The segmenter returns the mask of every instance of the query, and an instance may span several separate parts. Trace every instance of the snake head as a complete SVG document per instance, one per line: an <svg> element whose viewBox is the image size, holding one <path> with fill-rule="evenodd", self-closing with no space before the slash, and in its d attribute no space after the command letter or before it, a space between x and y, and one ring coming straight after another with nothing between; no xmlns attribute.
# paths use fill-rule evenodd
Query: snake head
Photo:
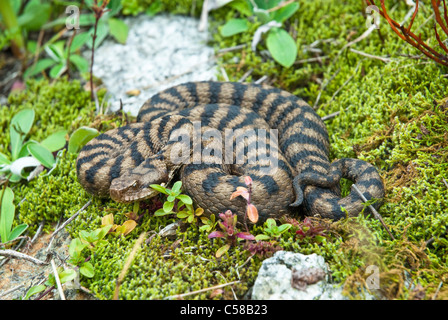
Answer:
<svg viewBox="0 0 448 320"><path fill-rule="evenodd" d="M149 164L144 162L140 166L133 169L126 174L112 180L110 187L110 195L113 200L119 202L130 202L142 200L155 196L158 193L149 186L152 184L161 184L169 182L169 176L166 165L162 162L158 162L156 166L154 163Z"/></svg>

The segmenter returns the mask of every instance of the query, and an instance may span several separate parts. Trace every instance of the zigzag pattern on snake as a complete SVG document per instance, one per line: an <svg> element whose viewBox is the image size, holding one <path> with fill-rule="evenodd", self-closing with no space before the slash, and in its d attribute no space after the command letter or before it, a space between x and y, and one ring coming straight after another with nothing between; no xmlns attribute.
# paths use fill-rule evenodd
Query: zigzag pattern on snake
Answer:
<svg viewBox="0 0 448 320"><path fill-rule="evenodd" d="M363 160L344 158L330 163L328 133L322 120L305 101L283 90L261 85L226 82L190 82L167 89L150 98L142 107L137 118L137 122L103 133L84 146L77 159L77 172L79 181L88 192L100 197L108 197L121 202L142 200L155 194L149 185L167 182L178 172L183 182L184 192L192 197L195 204L203 208L207 214L217 214L229 209L240 215L245 213L246 202L241 196L230 201L230 196L239 186L245 186L243 177L249 175L253 181L251 202L257 207L261 222L270 217L277 217L300 210L307 215L318 216L336 220L347 216L341 207L345 208L350 215L357 216L365 206L357 194L352 193L341 199L338 183L342 177L352 180L368 200L375 198L381 200L384 196L384 186L376 168ZM201 124L201 133L240 129L239 133L278 130L278 144L272 144L268 137L265 152L249 146L258 143L254 136L246 136L243 148L237 145L238 133L229 138L234 149L232 153L233 157L243 156L244 164L227 163L222 142L216 136L201 140L202 160L197 164L193 158L193 152L186 154L183 163L177 163L173 155L175 150L180 150L182 141L172 139L173 132L182 132L190 137L197 133L194 125L199 120ZM267 166L255 160L277 153L276 170L260 170ZM373 205L378 208L382 201L378 201ZM190 142L187 146L191 151L194 147Z"/></svg>

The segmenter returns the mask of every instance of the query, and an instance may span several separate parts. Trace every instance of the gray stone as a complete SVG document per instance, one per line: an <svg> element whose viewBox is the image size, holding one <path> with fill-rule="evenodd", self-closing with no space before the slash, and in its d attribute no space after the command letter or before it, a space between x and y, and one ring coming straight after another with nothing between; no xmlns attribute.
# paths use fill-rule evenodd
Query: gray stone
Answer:
<svg viewBox="0 0 448 320"><path fill-rule="evenodd" d="M342 293L342 287L329 283L329 272L323 257L316 254L306 255L284 251L278 251L270 258L263 261L262 265L252 291L252 299L259 300L342 300L348 299ZM298 280L302 282L299 284L293 282ZM297 289L298 286L303 289ZM295 274L294 280L292 275Z"/></svg>
<svg viewBox="0 0 448 320"><path fill-rule="evenodd" d="M153 17L143 14L139 16L126 18L124 22L129 26L129 32L126 44L122 45L111 39L106 40L95 52L93 72L96 77L100 78L108 91L109 111L116 111L122 102L124 111L134 116L146 100L156 93L170 87L184 82L193 81L216 80L216 66L214 58L214 49L206 45L210 36L208 31L199 32L198 28L199 20L190 17L175 15L158 15ZM87 50L83 54L90 61L91 51ZM130 91L138 92L138 94L126 94Z"/></svg>

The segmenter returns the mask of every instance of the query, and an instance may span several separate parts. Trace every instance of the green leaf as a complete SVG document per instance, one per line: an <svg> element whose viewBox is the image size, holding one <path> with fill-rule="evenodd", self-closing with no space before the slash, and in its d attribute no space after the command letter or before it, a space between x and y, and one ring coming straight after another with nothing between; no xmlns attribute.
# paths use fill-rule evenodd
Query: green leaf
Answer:
<svg viewBox="0 0 448 320"><path fill-rule="evenodd" d="M82 48L82 46L84 46L90 38L90 34L86 32L84 32L76 35L73 39L72 43L70 47L70 52L74 52L77 50Z"/></svg>
<svg viewBox="0 0 448 320"><path fill-rule="evenodd" d="M264 234L259 234L261 235L257 235L255 238L255 240L260 241L269 240L270 238L270 237Z"/></svg>
<svg viewBox="0 0 448 320"><path fill-rule="evenodd" d="M95 49L98 48L107 36L109 32L109 29L108 24L106 24L102 18L97 25L97 30L95 42ZM87 41L86 45L91 49L92 47L94 30L94 26L87 32L89 33L91 37L90 36L91 41Z"/></svg>
<svg viewBox="0 0 448 320"><path fill-rule="evenodd" d="M65 135L66 137L67 131L65 130L61 130L52 134L45 139L40 143L43 147L47 148L49 151L53 152L57 151L61 149L65 146L66 142Z"/></svg>
<svg viewBox="0 0 448 320"><path fill-rule="evenodd" d="M171 213L174 206L174 202L171 202L165 201L163 205L163 211L168 214L169 213Z"/></svg>
<svg viewBox="0 0 448 320"><path fill-rule="evenodd" d="M68 282L76 278L76 271L72 269L66 269L58 273L58 274L61 284Z"/></svg>
<svg viewBox="0 0 448 320"><path fill-rule="evenodd" d="M4 154L0 152L0 165L5 164L9 165L10 163L11 165L11 162L8 157Z"/></svg>
<svg viewBox="0 0 448 320"><path fill-rule="evenodd" d="M66 62L64 59L64 61L58 64L57 64L50 69L49 75L52 79L56 79L60 77L66 70Z"/></svg>
<svg viewBox="0 0 448 320"><path fill-rule="evenodd" d="M274 60L278 62L281 65L288 68L292 66L296 58L297 54L297 48L296 44L294 40L285 30L278 28L271 28L268 34L267 41L267 47L271 54Z"/></svg>
<svg viewBox="0 0 448 320"><path fill-rule="evenodd" d="M58 41L54 43L46 46L44 48L46 52L54 61L58 62L62 62L66 58L65 47L65 41Z"/></svg>
<svg viewBox="0 0 448 320"><path fill-rule="evenodd" d="M215 255L218 258L222 256L223 254L229 250L230 246L231 245L227 244L223 246L218 249Z"/></svg>
<svg viewBox="0 0 448 320"><path fill-rule="evenodd" d="M163 6L160 0L157 0L153 2L146 11L146 14L151 17L152 16L153 16L160 12L163 8Z"/></svg>
<svg viewBox="0 0 448 320"><path fill-rule="evenodd" d="M76 55L72 54L71 56L70 54L70 61L75 65L79 72L83 73L88 71L89 69L89 62L84 58L78 55Z"/></svg>
<svg viewBox="0 0 448 320"><path fill-rule="evenodd" d="M40 73L50 67L56 64L55 60L50 59L46 58L48 59L42 59L38 61L37 62L37 63L33 65L26 70L23 75L25 79L31 77L32 77Z"/></svg>
<svg viewBox="0 0 448 320"><path fill-rule="evenodd" d="M278 227L278 232L281 233L285 232L286 231L292 227L292 225L290 224L284 224Z"/></svg>
<svg viewBox="0 0 448 320"><path fill-rule="evenodd" d="M182 186L182 182L180 181L176 181L178 182L175 182L171 189L172 193L173 195L173 193L178 194L180 191Z"/></svg>
<svg viewBox="0 0 448 320"><path fill-rule="evenodd" d="M279 5L282 0L254 0L255 4L259 7L258 8L267 10L270 9L271 9Z"/></svg>
<svg viewBox="0 0 448 320"><path fill-rule="evenodd" d="M248 17L252 16L253 12L253 9L249 2L244 0L235 0L231 2L230 1L230 6L235 9L243 15L247 16Z"/></svg>
<svg viewBox="0 0 448 320"><path fill-rule="evenodd" d="M157 209L159 210L155 211L154 215L157 216L163 216L168 214L170 213L166 213L163 209Z"/></svg>
<svg viewBox="0 0 448 320"><path fill-rule="evenodd" d="M3 197L0 199L1 203L0 227L0 239L3 244L10 240L10 233L14 218L15 211L15 207L13 203L14 198L14 194L12 190L7 186L6 189L0 190L0 198L3 193Z"/></svg>
<svg viewBox="0 0 448 320"><path fill-rule="evenodd" d="M15 115L12 119L10 125L10 131L11 149L12 161L17 159L25 137L28 133L33 125L35 113L33 109L24 109Z"/></svg>
<svg viewBox="0 0 448 320"><path fill-rule="evenodd" d="M165 187L164 187L160 185L155 184L151 184L150 187L155 190L161 193L168 195L168 192Z"/></svg>
<svg viewBox="0 0 448 320"><path fill-rule="evenodd" d="M31 144L38 144L38 142L33 140L28 140L30 141L26 141L22 146L21 151L20 149L18 157L20 160L20 158L27 157L29 155L28 146Z"/></svg>
<svg viewBox="0 0 448 320"><path fill-rule="evenodd" d="M181 194L176 197L176 198L183 202L184 204L191 205L193 203L191 197L187 196L189 195L183 195Z"/></svg>
<svg viewBox="0 0 448 320"><path fill-rule="evenodd" d="M122 7L121 2L121 0L110 0L107 6L107 8L111 11L107 12L109 16L117 15L116 14L120 11Z"/></svg>
<svg viewBox="0 0 448 320"><path fill-rule="evenodd" d="M52 168L53 166L56 162L54 157L50 150L49 150L45 147L39 144L31 144L29 145L28 146L28 150L33 157L38 160L41 164L47 168Z"/></svg>
<svg viewBox="0 0 448 320"><path fill-rule="evenodd" d="M299 6L298 2L293 2L277 10L273 13L272 14L272 18L277 21L279 22L283 22L287 20L289 18L298 10Z"/></svg>
<svg viewBox="0 0 448 320"><path fill-rule="evenodd" d="M23 299L26 300L27 300L32 296L45 290L46 288L46 286L42 284L40 285L34 286L29 289Z"/></svg>
<svg viewBox="0 0 448 320"><path fill-rule="evenodd" d="M228 37L247 31L249 28L248 21L245 19L230 19L220 30L221 35L224 37Z"/></svg>
<svg viewBox="0 0 448 320"><path fill-rule="evenodd" d="M51 5L47 3L43 3L39 0L31 0L25 7L24 12L18 18L18 24L22 27L29 31L37 31L47 22L50 17L51 9Z"/></svg>
<svg viewBox="0 0 448 320"><path fill-rule="evenodd" d="M13 240L20 236L28 227L28 225L26 224L19 224L21 225L16 226L11 232L9 236L9 240L7 241Z"/></svg>
<svg viewBox="0 0 448 320"><path fill-rule="evenodd" d="M69 255L73 257L76 253L80 253L87 245L87 244L80 242L82 241L78 238L75 238L74 240L73 238L69 246Z"/></svg>
<svg viewBox="0 0 448 320"><path fill-rule="evenodd" d="M125 44L128 36L129 29L127 25L122 21L118 19L112 18L111 17L108 21L109 25L109 32L117 41L118 42L122 44Z"/></svg>
<svg viewBox="0 0 448 320"><path fill-rule="evenodd" d="M95 274L93 265L89 262L85 262L80 268L79 270L81 274L89 278L92 278L94 275Z"/></svg>
<svg viewBox="0 0 448 320"><path fill-rule="evenodd" d="M69 140L68 147L68 152L71 153L76 153L88 142L95 137L99 135L99 133L96 129L92 128L84 127L80 127L72 134Z"/></svg>

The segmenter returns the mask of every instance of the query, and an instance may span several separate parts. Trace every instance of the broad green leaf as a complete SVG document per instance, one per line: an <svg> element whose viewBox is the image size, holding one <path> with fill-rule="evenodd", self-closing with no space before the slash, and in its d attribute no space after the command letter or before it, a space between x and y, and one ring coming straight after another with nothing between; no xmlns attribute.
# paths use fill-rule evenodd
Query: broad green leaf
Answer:
<svg viewBox="0 0 448 320"><path fill-rule="evenodd" d="M61 130L52 134L42 141L40 144L45 147L50 151L53 152L57 151L61 149L65 146L66 142L65 135L66 137L67 131L65 130Z"/></svg>
<svg viewBox="0 0 448 320"><path fill-rule="evenodd" d="M28 150L32 156L38 160L41 164L47 168L52 168L53 166L56 162L54 157L52 153L45 147L39 144L30 144L32 145L28 145Z"/></svg>
<svg viewBox="0 0 448 320"><path fill-rule="evenodd" d="M277 6L281 3L282 0L254 0L255 4L261 9L265 9L266 10L271 9Z"/></svg>
<svg viewBox="0 0 448 320"><path fill-rule="evenodd" d="M9 240L13 240L20 236L28 227L28 225L26 224L21 224L17 226L11 231L11 232L9 236Z"/></svg>
<svg viewBox="0 0 448 320"><path fill-rule="evenodd" d="M171 190L172 192L178 194L176 193L180 192L181 186L182 188L182 182L180 181L178 181L173 184L175 185L173 185Z"/></svg>
<svg viewBox="0 0 448 320"><path fill-rule="evenodd" d="M19 159L25 157L29 156L28 146L31 144L36 144L39 142L32 140L28 140L23 144L18 156Z"/></svg>
<svg viewBox="0 0 448 320"><path fill-rule="evenodd" d="M89 62L84 58L78 55L76 55L72 54L71 56L70 54L70 61L75 65L79 72L83 73L88 71L89 69Z"/></svg>
<svg viewBox="0 0 448 320"><path fill-rule="evenodd" d="M187 217L189 214L187 211L183 210L177 213L177 217L182 219Z"/></svg>
<svg viewBox="0 0 448 320"><path fill-rule="evenodd" d="M10 240L10 233L14 218L15 211L15 207L13 203L14 198L14 194L10 187L6 187L6 189L0 190L0 198L3 194L3 197L0 199L1 203L0 227L0 233L1 243L5 243Z"/></svg>
<svg viewBox="0 0 448 320"><path fill-rule="evenodd" d="M109 32L109 28L107 23L102 19L101 19L98 24L97 26L97 30L95 42L95 49L98 48L107 36ZM92 40L86 42L86 45L91 49L92 47L94 30L94 26L87 32L91 35L90 39Z"/></svg>
<svg viewBox="0 0 448 320"><path fill-rule="evenodd" d="M169 212L170 214L174 206L174 202L171 202L165 201L163 205L163 211L168 214Z"/></svg>
<svg viewBox="0 0 448 320"><path fill-rule="evenodd" d="M220 30L221 35L224 37L228 37L240 33L247 31L249 28L248 21L245 19L230 19Z"/></svg>
<svg viewBox="0 0 448 320"><path fill-rule="evenodd" d="M164 194L168 194L168 192L165 187L155 184L151 184L150 187L155 190L159 192Z"/></svg>
<svg viewBox="0 0 448 320"><path fill-rule="evenodd" d="M281 65L288 68L292 66L296 58L297 54L297 48L296 44L294 40L285 30L278 28L273 28L269 31L266 43L267 43L267 47L273 58L276 61Z"/></svg>
<svg viewBox="0 0 448 320"><path fill-rule="evenodd" d="M244 15L248 17L252 15L253 13L253 9L249 2L244 0L235 0L231 2L230 1L230 6L235 9L243 15Z"/></svg>
<svg viewBox="0 0 448 320"><path fill-rule="evenodd" d="M89 33L85 32L81 33L80 33L75 36L72 42L70 49L71 52L75 52L77 50L82 48L90 38L91 36Z"/></svg>
<svg viewBox="0 0 448 320"><path fill-rule="evenodd" d="M24 12L19 16L17 20L19 25L29 31L35 31L40 30L41 27L47 22L50 17L51 9L51 5L47 3L43 3L39 0L30 0L24 8Z"/></svg>
<svg viewBox="0 0 448 320"><path fill-rule="evenodd" d="M277 10L271 14L273 19L279 22L283 22L287 20L289 18L298 10L299 6L298 2L293 2Z"/></svg>
<svg viewBox="0 0 448 320"><path fill-rule="evenodd" d="M261 235L257 235L255 238L255 240L260 241L269 240L270 238L270 237L264 234L259 234Z"/></svg>
<svg viewBox="0 0 448 320"><path fill-rule="evenodd" d="M50 59L39 59L36 64L28 68L24 73L24 77L25 79L27 78L32 77L40 73L48 68L52 66L57 63L54 60Z"/></svg>
<svg viewBox="0 0 448 320"><path fill-rule="evenodd" d="M95 274L93 265L89 262L86 262L81 266L79 270L81 274L89 278L92 278L94 275Z"/></svg>
<svg viewBox="0 0 448 320"><path fill-rule="evenodd" d="M62 62L63 59L64 61L66 57L65 50L65 41L58 41L54 43L46 46L44 48L46 52L54 61L58 62Z"/></svg>
<svg viewBox="0 0 448 320"><path fill-rule="evenodd" d="M50 69L49 75L52 79L56 79L60 77L66 70L66 62L64 59L64 61L54 66Z"/></svg>
<svg viewBox="0 0 448 320"><path fill-rule="evenodd" d="M42 284L40 285L34 286L29 289L23 299L26 300L27 300L32 296L45 290L46 288L46 286Z"/></svg>
<svg viewBox="0 0 448 320"><path fill-rule="evenodd" d="M35 113L33 109L24 109L15 115L12 119L10 125L10 131L11 149L12 161L17 159L25 137L28 133L33 125Z"/></svg>
<svg viewBox="0 0 448 320"><path fill-rule="evenodd" d="M110 0L107 6L107 7L110 11L107 12L109 16L117 15L116 14L120 11L122 7L121 2L121 0Z"/></svg>
<svg viewBox="0 0 448 320"><path fill-rule="evenodd" d="M227 244L223 246L218 249L215 255L218 258L222 256L223 254L229 250L230 246L231 245Z"/></svg>
<svg viewBox="0 0 448 320"><path fill-rule="evenodd" d="M162 4L160 0L157 0L153 2L146 11L146 14L151 17L152 16L153 16L160 12L163 8Z"/></svg>
<svg viewBox="0 0 448 320"><path fill-rule="evenodd" d="M58 272L58 274L61 284L68 282L76 278L76 271L72 269L66 269L61 272Z"/></svg>
<svg viewBox="0 0 448 320"><path fill-rule="evenodd" d="M122 44L125 44L128 36L129 27L122 21L118 19L114 18L110 18L108 21L109 25L109 32L117 41L118 42Z"/></svg>
<svg viewBox="0 0 448 320"><path fill-rule="evenodd" d="M159 209L153 213L155 214L153 215L158 216L163 216L168 214L170 213L166 213L163 209Z"/></svg>
<svg viewBox="0 0 448 320"><path fill-rule="evenodd" d="M5 164L11 164L11 162L8 157L4 154L0 152L0 165Z"/></svg>
<svg viewBox="0 0 448 320"><path fill-rule="evenodd" d="M81 242L82 241L78 238L75 238L74 240L73 238L69 246L69 254L70 256L74 256L76 252L81 252L86 246L86 244Z"/></svg>
<svg viewBox="0 0 448 320"><path fill-rule="evenodd" d="M72 134L69 140L68 147L68 152L71 153L76 153L88 142L95 137L99 135L99 133L96 129L92 128L84 127L80 127Z"/></svg>
<svg viewBox="0 0 448 320"><path fill-rule="evenodd" d="M281 233L282 233L291 228L293 226L290 224L284 224L278 227L278 232Z"/></svg>
<svg viewBox="0 0 448 320"><path fill-rule="evenodd" d="M190 197L187 195L178 195L176 198L183 202L184 204L191 205L193 203L191 197Z"/></svg>

